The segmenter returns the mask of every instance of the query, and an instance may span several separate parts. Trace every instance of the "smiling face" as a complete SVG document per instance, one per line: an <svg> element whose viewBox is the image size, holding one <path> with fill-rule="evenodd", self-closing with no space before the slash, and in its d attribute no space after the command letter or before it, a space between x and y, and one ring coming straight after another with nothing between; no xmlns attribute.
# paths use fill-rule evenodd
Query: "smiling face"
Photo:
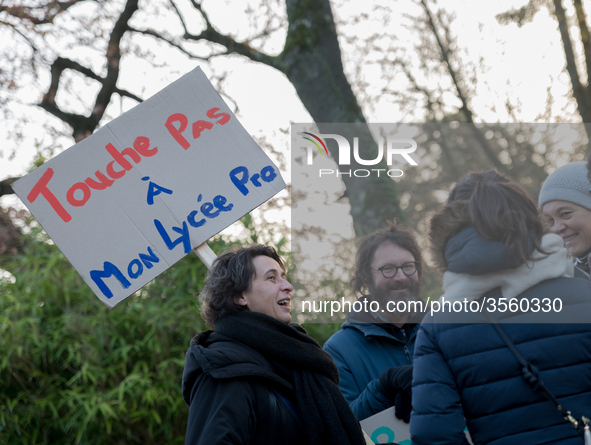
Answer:
<svg viewBox="0 0 591 445"><path fill-rule="evenodd" d="M591 210L570 202L558 200L554 200L546 203L542 207L542 212L547 221L550 231L561 236L570 255L577 257L582 256L587 250L591 248Z"/></svg>
<svg viewBox="0 0 591 445"><path fill-rule="evenodd" d="M408 277L403 273L402 269L398 269L395 276L386 279L378 269L388 266L401 266L406 263L416 261L413 255L408 251L390 242L384 242L378 246L374 254L371 265L373 279L373 283L370 287L373 296L378 296L388 295L390 300L408 299L409 300L415 299L418 287L418 271Z"/></svg>
<svg viewBox="0 0 591 445"><path fill-rule="evenodd" d="M374 253L371 265L373 276L373 285L376 287L385 287L391 283L400 283L408 280L418 282L418 271L407 277L400 268L398 269L396 275L390 278L385 278L379 270L376 270L386 266L401 266L406 263L416 261L413 255L408 251L390 242L385 242L380 244Z"/></svg>
<svg viewBox="0 0 591 445"><path fill-rule="evenodd" d="M406 312L400 312L400 307L394 312L387 311L383 312L384 308L388 308L388 302L415 301L420 298L419 274L418 271L407 277L403 272L402 269L398 269L393 277L389 278L385 278L379 269L385 266L401 266L406 263L416 261L413 255L408 251L390 242L384 242L379 245L374 254L371 265L371 269L373 281L369 286L370 296L372 299L380 304L382 316L386 317L390 323L400 326L412 319L417 314L409 305Z"/></svg>
<svg viewBox="0 0 591 445"><path fill-rule="evenodd" d="M241 306L246 306L250 311L262 313L283 322L287 324L291 322L290 305L292 287L285 277L285 272L276 260L264 255L259 255L251 261L255 269L255 273L252 278L250 288L239 297L235 297L235 303Z"/></svg>

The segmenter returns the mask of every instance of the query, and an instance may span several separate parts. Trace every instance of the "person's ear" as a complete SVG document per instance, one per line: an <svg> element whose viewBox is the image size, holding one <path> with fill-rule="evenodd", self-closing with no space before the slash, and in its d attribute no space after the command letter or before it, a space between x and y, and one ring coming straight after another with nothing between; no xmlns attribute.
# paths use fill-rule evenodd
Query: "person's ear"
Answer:
<svg viewBox="0 0 591 445"><path fill-rule="evenodd" d="M243 294L239 295L241 296L235 296L234 298L234 302L236 305L243 306L247 306L247 301Z"/></svg>

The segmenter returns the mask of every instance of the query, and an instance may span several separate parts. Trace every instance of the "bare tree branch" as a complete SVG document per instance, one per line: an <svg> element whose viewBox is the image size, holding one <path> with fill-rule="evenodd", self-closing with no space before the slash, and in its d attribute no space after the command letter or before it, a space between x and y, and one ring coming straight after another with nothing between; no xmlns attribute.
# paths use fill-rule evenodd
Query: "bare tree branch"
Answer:
<svg viewBox="0 0 591 445"><path fill-rule="evenodd" d="M420 86L417 80L408 68L406 63L399 59L398 59L393 63L400 67L411 84L414 91L420 93L425 97L426 103L426 108L434 121L435 121L435 105L437 102L433 100L434 92L425 87ZM441 149L442 154L446 159L449 166L450 172L453 177L461 177L452 156L452 151L447 142L446 138L441 133L436 139Z"/></svg>
<svg viewBox="0 0 591 445"><path fill-rule="evenodd" d="M202 60L207 60L211 57L204 57L196 55L188 51L181 46L170 39L155 31L150 29L146 30L142 30L131 27L127 27L129 31L154 37L165 42L171 46L179 50L191 58Z"/></svg>
<svg viewBox="0 0 591 445"><path fill-rule="evenodd" d="M51 1L46 4L46 5L38 7L26 6L6 6L0 5L0 12L4 12L16 18L27 21L34 25L39 25L52 23L56 16L77 3L86 0L72 0L67 2ZM42 18L37 16L36 12L42 14Z"/></svg>
<svg viewBox="0 0 591 445"><path fill-rule="evenodd" d="M468 123L474 124L473 113L469 105L469 101L459 78L457 70L452 66L452 51L449 46L449 40L444 42L439 33L438 26L434 20L433 14L428 5L426 0L419 0L426 15L428 25L432 33L436 40L441 56L443 62L455 88L457 96L462 104L461 109ZM481 146L487 157L497 170L508 173L507 169L500 161L498 157L494 152L488 141L480 130L471 124L471 129ZM451 35L448 28L441 24L446 35Z"/></svg>
<svg viewBox="0 0 591 445"><path fill-rule="evenodd" d="M104 113L116 88L116 84L119 76L119 64L121 56L120 44L124 34L128 29L128 23L135 11L138 11L138 0L128 0L122 13L115 24L110 36L107 48L107 74L104 80L102 89L98 93L91 116L94 121L95 126L98 124Z"/></svg>
<svg viewBox="0 0 591 445"><path fill-rule="evenodd" d="M8 195L14 193L11 187L12 183L13 183L20 178L17 177L10 177L12 178L7 178L1 181L0 182L0 196Z"/></svg>
<svg viewBox="0 0 591 445"><path fill-rule="evenodd" d="M253 41L260 38L265 37L276 31L277 31L283 27L279 26L278 26L274 28L269 28L270 23L268 23L263 31L249 38L249 41Z"/></svg>
<svg viewBox="0 0 591 445"><path fill-rule="evenodd" d="M417 80L408 68L407 63L399 59L398 59L393 62L393 65L399 66L411 84L413 91L420 93L425 97L426 103L426 108L429 113L434 117L434 109L433 92L425 87L420 86Z"/></svg>
<svg viewBox="0 0 591 445"><path fill-rule="evenodd" d="M587 85L589 85L589 77L591 74L591 44L585 11L581 0L575 0L573 1L575 8L581 36L581 41L583 45L584 52L586 65L587 77Z"/></svg>
<svg viewBox="0 0 591 445"><path fill-rule="evenodd" d="M121 96L122 97L127 97L134 100L139 103L143 102L143 99L126 90L118 88L115 88L114 92Z"/></svg>
<svg viewBox="0 0 591 445"><path fill-rule="evenodd" d="M191 0L193 7L199 11L205 21L206 27L200 34L196 35L189 33L185 26L185 33L183 37L187 40L192 40L196 41L203 40L219 44L226 48L226 52L215 55L222 55L234 53L247 57L251 60L265 64L285 73L285 68L280 57L272 56L255 49L250 46L248 41L242 42L238 42L231 37L220 33L212 26L208 16L199 3L194 0ZM182 17L178 10L177 8L177 14Z"/></svg>
<svg viewBox="0 0 591 445"><path fill-rule="evenodd" d="M117 93L141 102L140 98L125 90L118 89L116 85L119 75L119 64L121 56L120 44L125 32L129 30L128 23L134 13L138 8L138 0L128 0L123 11L116 22L111 32L106 54L107 64L107 74L103 79L91 70L70 59L58 57L51 66L51 81L48 92L44 96L39 106L70 125L73 129L73 135L76 142L80 141L91 134L95 130L104 114L113 94ZM60 79L64 69L73 69L92 79L100 82L102 87L97 95L92 112L88 117L63 111L56 105L56 97L59 89Z"/></svg>
<svg viewBox="0 0 591 445"><path fill-rule="evenodd" d="M516 23L518 27L520 27L527 23L532 21L534 17L540 9L540 8L547 0L530 0L526 5L518 9L511 8L509 11L496 15L498 22L504 25L511 23Z"/></svg>
<svg viewBox="0 0 591 445"><path fill-rule="evenodd" d="M441 58L452 81L458 97L462 105L461 109L466 118L469 123L474 123L473 114L469 106L467 97L459 81L457 72L452 65L451 56L451 52L448 45L440 37L438 28L434 21L433 15L425 0L419 0L422 6L426 15L429 27L432 33L435 38L440 52Z"/></svg>
<svg viewBox="0 0 591 445"><path fill-rule="evenodd" d="M83 66L77 62L67 58L58 57L54 62L54 65L59 65L62 69L71 69L79 72L92 79L104 84L106 80L92 71L92 70L88 68ZM126 90L115 88L115 92L121 96L130 98L138 102L142 102L143 99Z"/></svg>
<svg viewBox="0 0 591 445"><path fill-rule="evenodd" d="M30 46L33 51L34 52L38 52L38 49L34 43L29 37L24 34L14 25L5 21L0 21L0 24L3 25L7 26L11 28L25 40Z"/></svg>
<svg viewBox="0 0 591 445"><path fill-rule="evenodd" d="M51 66L51 81L48 91L44 96L39 106L51 114L69 124L73 128L75 136L80 127L84 126L85 117L81 115L65 112L60 109L55 102L60 82L61 75L66 66L67 59L57 58Z"/></svg>
<svg viewBox="0 0 591 445"><path fill-rule="evenodd" d="M591 122L591 111L588 104L587 89L581 82L577 68L575 55L567 24L566 14L561 0L553 0L555 10L554 12L557 19L566 60L566 68L572 83L573 89L573 94L577 102L579 112L584 122Z"/></svg>
<svg viewBox="0 0 591 445"><path fill-rule="evenodd" d="M185 34L189 33L188 32L188 29L185 22L184 18L175 3L174 0L170 0L170 2L177 15L178 16L182 26Z"/></svg>

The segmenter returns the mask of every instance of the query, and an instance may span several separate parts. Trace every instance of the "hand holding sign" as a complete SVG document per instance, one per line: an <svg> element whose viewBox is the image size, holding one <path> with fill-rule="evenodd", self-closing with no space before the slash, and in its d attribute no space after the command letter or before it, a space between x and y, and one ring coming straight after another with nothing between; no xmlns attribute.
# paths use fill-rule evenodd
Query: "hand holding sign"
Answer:
<svg viewBox="0 0 591 445"><path fill-rule="evenodd" d="M360 424L363 430L370 438L373 443L387 443L394 442L401 445L411 445L409 425L401 420L397 419L394 414L395 407L392 407L361 421Z"/></svg>
<svg viewBox="0 0 591 445"><path fill-rule="evenodd" d="M396 417L402 420L406 423L410 423L410 417L412 409L412 379L413 365L403 365L389 368L381 373L379 377L379 381L383 391L394 402Z"/></svg>

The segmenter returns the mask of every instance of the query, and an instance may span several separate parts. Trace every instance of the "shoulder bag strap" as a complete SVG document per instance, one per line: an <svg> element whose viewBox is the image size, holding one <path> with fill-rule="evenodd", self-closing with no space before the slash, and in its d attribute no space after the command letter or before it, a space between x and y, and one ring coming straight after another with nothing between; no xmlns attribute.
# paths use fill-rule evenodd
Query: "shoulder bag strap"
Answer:
<svg viewBox="0 0 591 445"><path fill-rule="evenodd" d="M585 439L585 444L591 445L591 434L589 430L589 419L583 416L579 422L572 415L570 411L563 407L553 394L546 388L540 377L538 368L526 360L517 349L512 341L490 313L484 310L485 315L498 334L522 366L522 375L527 382L531 385L534 390L542 392L556 407L565 420L569 421Z"/></svg>

